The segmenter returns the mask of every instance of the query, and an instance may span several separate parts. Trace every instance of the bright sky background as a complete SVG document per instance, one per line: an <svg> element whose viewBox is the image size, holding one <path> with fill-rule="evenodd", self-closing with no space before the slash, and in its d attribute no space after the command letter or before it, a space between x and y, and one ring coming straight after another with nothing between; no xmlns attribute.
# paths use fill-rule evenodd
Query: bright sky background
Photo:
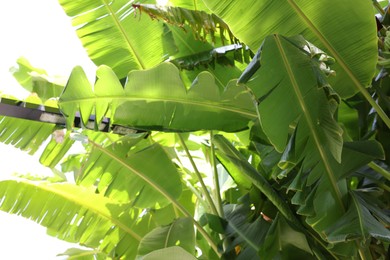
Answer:
<svg viewBox="0 0 390 260"><path fill-rule="evenodd" d="M94 77L94 66L83 49L71 25L70 19L65 14L56 0L41 0L37 1L25 0L2 1L2 12L0 19L2 37L0 45L0 91L22 98L28 94L20 87L9 72L9 68L15 65L18 57L23 56L27 58L33 66L45 69L49 75L62 75L67 77L74 66L81 65L87 72L90 78ZM73 246L72 245L46 235L46 230L39 225L20 217L0 212L0 259L41 259L45 260L56 259L65 259L55 256ZM1 166L0 179L5 179L14 172L22 173L45 174L50 172L38 163L38 156L33 157L12 147L0 143L0 150Z"/></svg>

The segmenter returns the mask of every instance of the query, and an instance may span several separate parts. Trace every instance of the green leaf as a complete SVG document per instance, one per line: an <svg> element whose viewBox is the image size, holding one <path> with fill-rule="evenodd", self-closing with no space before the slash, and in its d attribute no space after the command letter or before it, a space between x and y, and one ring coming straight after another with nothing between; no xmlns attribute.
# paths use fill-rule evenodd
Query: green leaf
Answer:
<svg viewBox="0 0 390 260"><path fill-rule="evenodd" d="M277 216L272 222L272 224L268 231L265 242L261 247L259 251L260 255L264 256L264 259L292 259L290 258L299 259L308 259L313 258L313 254L306 237L303 233L299 232L291 227L286 221L283 217Z"/></svg>
<svg viewBox="0 0 390 260"><path fill-rule="evenodd" d="M71 184L59 183L36 182L24 180L17 181L13 180L0 182L0 209L7 212L19 215L32 220L43 226L48 228L48 233L61 239L71 242L76 242L99 250L108 254L115 252L119 258L135 258L137 247L143 236L154 227L150 221L150 215L141 216L141 210L134 209L130 209L128 204L119 203L94 193L93 190Z"/></svg>
<svg viewBox="0 0 390 260"><path fill-rule="evenodd" d="M246 83L252 74L259 70L259 74L249 83L260 102L259 107L261 125L268 138L280 153L284 150L289 133L289 126L296 123L301 132L297 132L298 136L303 135L296 142L306 142L309 137L316 146L322 146L331 153L336 160L340 162L342 143L342 130L334 119L333 114L339 100L332 90L321 70L322 63L305 50L311 46L300 36L288 38L278 35L274 35L267 38L251 63L241 77L240 82ZM273 70L276 66L280 70Z"/></svg>
<svg viewBox="0 0 390 260"><path fill-rule="evenodd" d="M338 221L331 226L325 231L329 241L336 242L342 242L348 240L360 239L363 238L363 242L367 241L371 237L381 240L388 243L390 242L390 231L381 223L371 215L370 211L372 206L365 201L361 196L358 191L351 191L351 204L346 214Z"/></svg>
<svg viewBox="0 0 390 260"><path fill-rule="evenodd" d="M0 116L0 141L6 144L10 144L22 150L27 152L32 155L38 150L40 146L52 133L55 129L55 124L45 123L22 119L7 117Z"/></svg>
<svg viewBox="0 0 390 260"><path fill-rule="evenodd" d="M180 78L178 69L171 63L163 63L153 69L141 71L130 71L124 90L112 70L106 66L100 66L97 71L97 81L93 90L81 68L76 67L73 71L63 94L60 98L60 108L67 117L68 127L73 120L75 113L79 110L85 125L91 113L95 112L97 122L101 121L110 109L112 123L144 129L184 131L190 131L206 129L211 130L237 131L246 128L249 122L257 117L250 94L242 87L236 86L235 81L231 81L224 91L218 87L213 76L207 72L200 73L188 91Z"/></svg>
<svg viewBox="0 0 390 260"><path fill-rule="evenodd" d="M376 26L371 1L361 0L357 1L352 4L344 1L332 0L324 2L307 0L297 1L288 0L280 1L238 1L230 0L226 1L204 0L210 10L220 17L228 24L235 36L245 43L253 50L257 50L267 36L273 34L282 34L287 36L298 35L303 35L306 39L325 51L335 58L337 63L333 68L337 75L331 83L339 94L343 97L350 96L362 89L370 83L374 74L377 60L377 45Z"/></svg>
<svg viewBox="0 0 390 260"><path fill-rule="evenodd" d="M299 227L300 223L285 201L271 185L264 176L263 176L247 161L243 155L239 153L236 149L227 139L220 135L215 135L214 142L216 146L220 151L222 153L233 162L233 166L232 172L237 172L237 169L241 169L241 174L240 178L246 179L245 183L251 182L274 204L285 218ZM229 172L231 171L228 167L227 170ZM232 176L233 180L236 177Z"/></svg>
<svg viewBox="0 0 390 260"><path fill-rule="evenodd" d="M174 246L165 248L157 250L156 250L142 257L136 259L139 260L196 260L196 258L182 248L178 246Z"/></svg>
<svg viewBox="0 0 390 260"><path fill-rule="evenodd" d="M53 97L59 97L63 90L65 83L65 79L58 77L50 77L45 70L38 68L32 66L26 58L20 57L17 61L18 66L10 69L12 74L22 87L23 86L27 91L31 92L36 93L41 100L45 101Z"/></svg>
<svg viewBox="0 0 390 260"><path fill-rule="evenodd" d="M100 65L105 64L113 68L119 78L124 78L129 71L136 69L143 69L150 68L163 61L164 56L161 38L163 31L162 23L151 23L149 17L146 16L134 18L134 14L135 10L132 6L133 1L121 0L113 1L101 0L97 1L93 0L80 1L64 0L59 1L67 15L72 17L72 23L76 30L77 34L88 53L89 57L93 60L96 65ZM146 3L151 1L141 1L141 3Z"/></svg>
<svg viewBox="0 0 390 260"><path fill-rule="evenodd" d="M214 14L209 14L201 10L191 10L180 7L174 6L161 6L146 4L133 4L133 7L138 9L142 12L146 12L153 19L160 19L165 21L166 23L175 25L180 27L184 27L184 25L188 25L191 29L197 40L204 41L207 35L210 35L212 43L215 43L215 33L218 32L221 36L221 40L223 45L225 42L224 36L225 32L230 39L231 44L240 42L234 37L226 23L224 21Z"/></svg>
<svg viewBox="0 0 390 260"><path fill-rule="evenodd" d="M195 234L192 219L188 218L179 218L169 225L162 227L158 227L153 230L144 236L139 245L137 258L140 257L145 256L153 251L174 246L178 246L184 249L189 253L193 255L195 254Z"/></svg>
<svg viewBox="0 0 390 260"><path fill-rule="evenodd" d="M67 260L77 259L78 260L96 260L113 259L109 257L108 258L107 254L101 252L97 250L86 250L78 248L72 248L68 249L63 253L56 255L59 256L67 256Z"/></svg>
<svg viewBox="0 0 390 260"><path fill-rule="evenodd" d="M302 171L309 174L308 181L308 186L321 179L320 187L326 185L325 193L317 196L331 197L333 202L326 205L333 205L335 211L342 213L345 209L343 199L346 193L345 188L346 184L343 180L339 181L340 176L336 169L341 161L341 156L343 143L342 136L342 130L338 125L333 116L339 100L327 82L321 68L324 64L308 51L314 48L300 36L289 38L277 35L267 37L251 65L243 74L244 82L256 71L260 71L251 82L259 102L259 110L261 126L268 139L279 152L285 151L278 166L283 169L290 169L301 161ZM290 137L290 127L294 129L293 133ZM337 218L336 214L332 215L333 221Z"/></svg>
<svg viewBox="0 0 390 260"><path fill-rule="evenodd" d="M170 0L169 2L172 6L185 8L191 10L200 10L208 12L210 12L208 8L207 8L202 0Z"/></svg>
<svg viewBox="0 0 390 260"><path fill-rule="evenodd" d="M238 245L240 249L239 259L255 259L259 257L258 253L262 244L264 243L266 238L266 234L270 226L271 225L261 217L257 217L253 216L255 212L250 209L250 205L240 205L228 204L224 206L225 217L228 223L226 230L226 235L231 241L226 251L228 252L235 249Z"/></svg>
<svg viewBox="0 0 390 260"><path fill-rule="evenodd" d="M70 138L71 131L67 131L65 134L63 130L57 130L56 132L55 130L50 141L41 155L39 160L42 165L52 168L56 166L63 158L72 146L74 142L74 140Z"/></svg>
<svg viewBox="0 0 390 260"><path fill-rule="evenodd" d="M151 144L150 140L143 139L144 135L135 134L127 136L120 139L107 147L103 147L91 141L93 148L84 166L82 175L78 182L82 185L89 187L97 184L97 191L122 202L132 202L133 206L141 208L160 208L170 203L172 198L179 198L182 189L179 173L162 147L158 143Z"/></svg>

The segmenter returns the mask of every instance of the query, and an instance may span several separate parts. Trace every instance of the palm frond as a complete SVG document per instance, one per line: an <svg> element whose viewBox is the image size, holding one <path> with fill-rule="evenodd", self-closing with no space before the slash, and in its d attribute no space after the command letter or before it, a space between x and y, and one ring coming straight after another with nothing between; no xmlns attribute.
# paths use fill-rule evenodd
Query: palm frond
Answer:
<svg viewBox="0 0 390 260"><path fill-rule="evenodd" d="M141 216L141 210L129 208L129 204L119 203L97 194L96 195L93 190L70 184L60 183L36 182L24 180L9 180L0 182L0 209L10 213L19 215L32 220L43 226L48 228L48 233L61 239L71 242L76 242L85 245L89 247L96 248L108 254L113 254L119 258L127 258L134 259L138 245L144 235L155 227L150 219L152 215L146 214Z"/></svg>

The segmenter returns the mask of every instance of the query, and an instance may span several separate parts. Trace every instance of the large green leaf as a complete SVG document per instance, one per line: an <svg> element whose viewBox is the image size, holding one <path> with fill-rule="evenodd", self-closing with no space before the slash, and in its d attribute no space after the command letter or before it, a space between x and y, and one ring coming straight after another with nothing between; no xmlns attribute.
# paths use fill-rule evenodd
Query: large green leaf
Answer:
<svg viewBox="0 0 390 260"><path fill-rule="evenodd" d="M214 142L219 151L218 153L223 154L223 158L230 159L232 163L224 165L229 173L232 174L232 179L243 179L238 182L243 183L243 187L247 187L248 183L251 182L270 200L286 219L287 219L292 223L299 227L300 223L286 202L271 185L266 178L259 173L246 159L227 139L220 135L216 135L214 138ZM238 171L236 170L240 168L241 176L238 176Z"/></svg>
<svg viewBox="0 0 390 260"><path fill-rule="evenodd" d="M321 63L308 50L313 48L301 37L288 38L278 35L274 35L266 38L251 64L242 76L244 82L259 69L251 85L255 94L260 101L259 106L260 119L263 130L269 140L279 152L285 151L279 164L281 168L289 169L292 161L298 162L302 160L303 171L311 172L310 185L326 175L327 185L334 199L334 205L338 205L341 213L344 209L343 198L345 191L343 193L343 183L338 183L338 177L335 172L334 165L341 162L341 154L343 142L342 137L342 130L334 119L333 114L337 106L338 98L332 91L331 87L327 84L326 79L321 69ZM289 137L290 126L295 127L293 135ZM288 145L286 141L290 138Z"/></svg>
<svg viewBox="0 0 390 260"><path fill-rule="evenodd" d="M375 71L377 59L377 43L376 28L373 9L370 1L362 0L352 2L335 0L323 1L299 0L269 1L262 0L256 1L238 1L230 0L226 1L204 0L207 6L227 23L236 37L245 43L253 50L258 49L263 41L267 36L275 33L290 36L301 34L308 40L328 53L336 59L337 63L333 68L337 74L333 85L338 93L343 97L350 96L370 84Z"/></svg>
<svg viewBox="0 0 390 260"><path fill-rule="evenodd" d="M76 67L73 71L64 92L60 98L60 106L63 112L67 117L68 126L70 126L75 114L79 110L85 125L91 113L95 112L97 123L107 114L107 110L111 110L112 123L144 129L162 130L189 131L206 129L211 130L237 131L246 128L249 122L257 117L251 96L244 87L237 86L235 81L230 82L224 91L218 87L213 76L207 72L200 73L188 91L180 78L178 69L171 63L163 63L152 69L141 71L131 71L128 76L126 85L124 89L115 75L108 66L100 66L97 71L97 80L93 90L81 68Z"/></svg>
<svg viewBox="0 0 390 260"><path fill-rule="evenodd" d="M144 256L153 251L174 246L178 246L184 249L189 253L193 255L195 254L195 234L192 219L186 218L179 218L169 225L168 226L158 227L153 230L144 236L141 241L139 245L138 252L138 257Z"/></svg>
<svg viewBox="0 0 390 260"><path fill-rule="evenodd" d="M141 210L131 209L128 204L119 203L110 199L94 193L93 189L88 189L83 187L62 183L33 182L25 180L21 181L10 180L0 182L0 209L7 212L19 215L32 220L43 226L47 227L50 234L66 241L75 242L91 247L96 248L108 254L114 252L119 258L123 258L127 257L132 259L135 257L138 245L144 235L155 227L150 220L149 213L141 217Z"/></svg>
<svg viewBox="0 0 390 260"><path fill-rule="evenodd" d="M72 23L76 28L77 33L90 58L98 65L105 64L113 68L119 78L124 78L130 70L149 68L156 65L162 61L164 56L161 37L163 33L163 27L162 23L153 23L148 16L134 17L133 1L121 0L112 1L104 0L95 1L95 0L78 1L66 0L59 0L60 3L68 16L72 17ZM141 1L141 3L149 3L152 1Z"/></svg>
<svg viewBox="0 0 390 260"><path fill-rule="evenodd" d="M142 208L159 208L166 205L171 202L170 198L176 199L180 196L182 188L179 173L162 147L158 143L151 144L149 140L143 139L144 135L127 136L104 148L97 144L92 143L94 146L84 166L82 176L79 183L85 186L94 186L97 182L97 192L100 192L119 201L126 202L131 201L134 206Z"/></svg>
<svg viewBox="0 0 390 260"><path fill-rule="evenodd" d="M214 14L209 14L201 10L192 10L186 9L181 7L163 6L144 4L134 4L133 6L138 9L142 12L147 12L152 19L161 19L170 24L176 25L182 27L186 24L190 27L197 40L205 40L207 35L210 35L212 43L215 43L215 33L218 32L221 36L220 38L223 45L226 40L224 34L226 33L228 37L231 41L231 43L238 43L238 39L234 37L226 23Z"/></svg>

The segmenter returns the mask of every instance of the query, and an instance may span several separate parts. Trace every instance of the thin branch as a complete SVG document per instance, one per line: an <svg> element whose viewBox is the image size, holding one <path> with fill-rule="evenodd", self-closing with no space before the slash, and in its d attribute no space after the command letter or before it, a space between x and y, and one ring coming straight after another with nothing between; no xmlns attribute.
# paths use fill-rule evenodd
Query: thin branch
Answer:
<svg viewBox="0 0 390 260"><path fill-rule="evenodd" d="M201 186L203 193L204 197L205 196L210 208L211 208L212 213L219 216L218 211L213 201L207 188L199 171L196 165L182 136L179 132L178 134L179 140L181 145L184 149L188 158L189 158L190 162L197 177L201 185Z"/></svg>
<svg viewBox="0 0 390 260"><path fill-rule="evenodd" d="M213 135L213 131L210 131L210 146L211 150L210 161L213 173L213 177L214 187L215 189L214 194L215 200L217 204L218 215L222 218L224 218L224 215L222 202L220 188L219 182L218 173L216 166L215 157L215 151L213 139L214 139Z"/></svg>

